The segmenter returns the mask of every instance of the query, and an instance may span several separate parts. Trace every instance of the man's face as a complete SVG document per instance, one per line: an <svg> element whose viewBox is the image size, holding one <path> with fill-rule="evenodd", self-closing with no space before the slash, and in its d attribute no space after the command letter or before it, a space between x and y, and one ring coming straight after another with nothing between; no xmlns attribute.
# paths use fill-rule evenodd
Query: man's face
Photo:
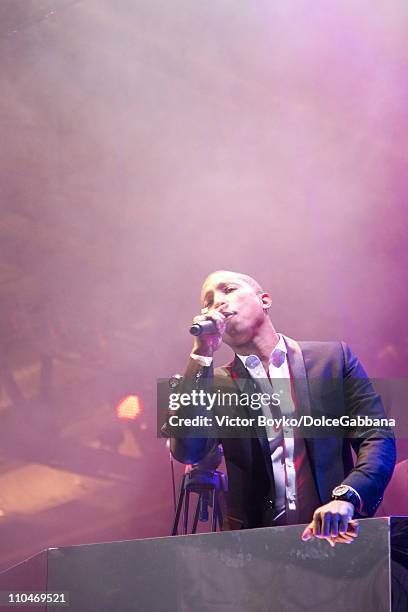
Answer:
<svg viewBox="0 0 408 612"><path fill-rule="evenodd" d="M223 341L230 346L238 346L251 341L265 320L265 312L261 297L267 295L258 293L243 279L233 274L221 273L211 275L204 283L201 294L202 313L206 314L207 310L215 309L223 313L227 318L226 328L223 337Z"/></svg>

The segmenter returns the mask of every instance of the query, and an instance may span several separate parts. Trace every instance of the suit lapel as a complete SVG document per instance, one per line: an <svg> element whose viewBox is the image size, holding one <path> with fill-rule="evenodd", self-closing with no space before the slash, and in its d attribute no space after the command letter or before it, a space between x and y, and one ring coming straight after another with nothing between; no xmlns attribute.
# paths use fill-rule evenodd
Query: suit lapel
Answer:
<svg viewBox="0 0 408 612"><path fill-rule="evenodd" d="M285 336L284 337L288 352L287 354L289 366L292 377L293 385L298 413L310 416L311 414L311 406L309 389L306 370L302 352L299 344L294 340Z"/></svg>
<svg viewBox="0 0 408 612"><path fill-rule="evenodd" d="M338 440L328 437L319 437L307 438L307 433L304 437L312 469L314 473L321 501L325 504L331 497L331 492L334 486L343 480L344 475L341 466L336 460ZM284 336L288 351L288 361L292 376L298 415L309 415L313 416L313 409L308 380L308 374L300 345L294 340ZM329 456L333 454L333 461L328 461ZM328 465L330 465L330 472L328 472Z"/></svg>
<svg viewBox="0 0 408 612"><path fill-rule="evenodd" d="M285 336L285 341L288 351L288 361L292 379L298 418L302 415L311 416L312 414L311 400L305 364L301 348L299 344L294 340ZM314 474L319 494L321 500L323 500L325 491L324 482L324 470L320 467L319 462L320 454L318 440L303 436L307 452L309 457L311 468Z"/></svg>

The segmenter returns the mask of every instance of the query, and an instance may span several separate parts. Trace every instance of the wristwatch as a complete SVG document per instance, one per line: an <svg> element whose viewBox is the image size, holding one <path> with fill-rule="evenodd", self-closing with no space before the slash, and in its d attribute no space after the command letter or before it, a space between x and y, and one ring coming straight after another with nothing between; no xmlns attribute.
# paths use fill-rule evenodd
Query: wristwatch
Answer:
<svg viewBox="0 0 408 612"><path fill-rule="evenodd" d="M361 502L360 498L356 491L347 485L343 484L335 487L332 492L332 499L340 500L345 501L352 503L356 511L358 512L360 508Z"/></svg>

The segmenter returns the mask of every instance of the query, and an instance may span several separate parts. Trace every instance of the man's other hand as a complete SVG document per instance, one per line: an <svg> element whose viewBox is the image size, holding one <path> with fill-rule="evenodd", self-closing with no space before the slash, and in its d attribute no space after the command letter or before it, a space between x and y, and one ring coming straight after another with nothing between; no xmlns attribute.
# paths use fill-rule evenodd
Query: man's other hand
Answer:
<svg viewBox="0 0 408 612"><path fill-rule="evenodd" d="M351 543L358 536L359 530L359 525L357 520L352 520L354 513L354 506L350 502L339 500L334 500L316 509L314 513L312 522L306 527L302 534L302 541L308 541L312 536L327 540L332 547L337 543Z"/></svg>

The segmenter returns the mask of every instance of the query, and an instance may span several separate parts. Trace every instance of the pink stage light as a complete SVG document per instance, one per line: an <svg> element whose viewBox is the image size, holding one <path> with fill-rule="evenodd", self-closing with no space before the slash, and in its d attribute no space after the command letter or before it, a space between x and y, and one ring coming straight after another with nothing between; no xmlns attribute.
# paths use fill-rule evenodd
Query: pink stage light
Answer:
<svg viewBox="0 0 408 612"><path fill-rule="evenodd" d="M139 397L135 395L129 395L119 402L116 407L116 411L118 418L123 419L130 420L134 420L139 417L142 411L142 405L141 401Z"/></svg>

